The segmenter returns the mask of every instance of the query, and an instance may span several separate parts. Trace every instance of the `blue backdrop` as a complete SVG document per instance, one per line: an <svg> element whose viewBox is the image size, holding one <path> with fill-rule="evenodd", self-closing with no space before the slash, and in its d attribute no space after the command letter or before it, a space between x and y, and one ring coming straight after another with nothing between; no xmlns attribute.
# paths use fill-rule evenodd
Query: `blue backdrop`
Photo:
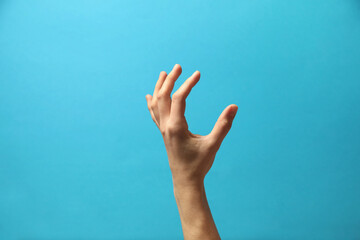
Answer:
<svg viewBox="0 0 360 240"><path fill-rule="evenodd" d="M360 239L360 4L359 0L340 0L266 1L262 0L220 1L113 1L90 0L52 1L0 0L0 239L182 239L181 224L173 194L171 176L161 135L153 122L147 109L145 95L152 93L160 71L170 71L176 62L182 66L184 72L176 84L175 89L196 70L201 71L201 79L188 97L186 114L191 132L208 135L221 111L228 105L234 103L240 106L233 127L219 151L213 167L205 180L209 203L220 234L225 239Z"/></svg>

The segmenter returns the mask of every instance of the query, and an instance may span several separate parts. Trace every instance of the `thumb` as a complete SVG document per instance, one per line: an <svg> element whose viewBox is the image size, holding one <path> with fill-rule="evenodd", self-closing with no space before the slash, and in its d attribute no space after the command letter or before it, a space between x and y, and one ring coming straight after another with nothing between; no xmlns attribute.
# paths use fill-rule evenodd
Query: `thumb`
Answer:
<svg viewBox="0 0 360 240"><path fill-rule="evenodd" d="M212 142L219 147L224 139L231 128L233 120L234 119L238 109L238 105L232 104L225 108L219 117L212 130L210 134L209 133L209 138L213 140Z"/></svg>

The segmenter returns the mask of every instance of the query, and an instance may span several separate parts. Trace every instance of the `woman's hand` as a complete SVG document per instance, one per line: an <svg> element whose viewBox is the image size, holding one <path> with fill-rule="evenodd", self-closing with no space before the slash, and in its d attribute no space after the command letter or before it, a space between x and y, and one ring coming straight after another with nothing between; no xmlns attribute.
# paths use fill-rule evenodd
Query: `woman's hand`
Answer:
<svg viewBox="0 0 360 240"><path fill-rule="evenodd" d="M207 201L204 185L204 178L212 165L216 154L224 138L230 129L237 110L237 105L230 105L222 112L210 134L203 136L191 133L188 129L188 125L184 115L185 111L185 101L191 90L200 79L200 71L194 72L170 98L175 83L182 71L181 66L176 64L168 76L164 71L160 73L153 95L146 95L147 104L153 120L158 127L163 137L169 161L170 168L172 173L174 188L174 193L178 208L183 229L184 239L212 239L217 240L221 238L218 232Z"/></svg>
<svg viewBox="0 0 360 240"><path fill-rule="evenodd" d="M185 111L185 101L191 90L200 79L200 72L196 71L190 76L172 96L170 96L176 81L182 72L182 67L176 63L169 75L164 71L161 72L152 97L150 94L146 95L147 104L153 120L159 129L163 137L173 178L174 185L183 186L202 184L205 176L212 166L215 156L221 144L231 127L238 108L234 103L230 105L222 112L210 134L203 136L191 133L188 129L188 125L184 115Z"/></svg>

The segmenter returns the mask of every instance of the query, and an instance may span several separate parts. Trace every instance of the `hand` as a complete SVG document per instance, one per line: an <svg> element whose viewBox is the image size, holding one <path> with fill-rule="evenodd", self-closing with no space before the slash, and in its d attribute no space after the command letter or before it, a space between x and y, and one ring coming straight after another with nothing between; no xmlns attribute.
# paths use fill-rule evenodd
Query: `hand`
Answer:
<svg viewBox="0 0 360 240"><path fill-rule="evenodd" d="M223 140L229 131L238 108L235 104L228 105L221 114L211 132L205 136L191 133L188 129L188 125L184 115L185 111L186 99L192 89L200 79L200 72L196 71L190 76L172 96L170 96L176 81L182 72L182 67L176 63L169 75L164 71L161 72L152 97L150 94L146 95L147 105L153 120L159 129L163 137L173 178L174 185L184 186L203 183L205 177L214 162L215 156Z"/></svg>
<svg viewBox="0 0 360 240"><path fill-rule="evenodd" d="M188 129L188 125L184 115L185 113L185 101L191 90L200 79L200 71L195 71L172 96L170 96L175 83L182 71L181 66L176 64L168 76L166 72L161 72L154 91L153 95L146 95L147 104L153 120L158 127L163 137L168 157L173 179L175 199L177 203L183 230L184 239L221 239L212 216L207 200L204 185L204 179L212 165L216 154L223 140L230 129L238 108L235 104L230 105L222 112L210 134L203 136L191 133Z"/></svg>

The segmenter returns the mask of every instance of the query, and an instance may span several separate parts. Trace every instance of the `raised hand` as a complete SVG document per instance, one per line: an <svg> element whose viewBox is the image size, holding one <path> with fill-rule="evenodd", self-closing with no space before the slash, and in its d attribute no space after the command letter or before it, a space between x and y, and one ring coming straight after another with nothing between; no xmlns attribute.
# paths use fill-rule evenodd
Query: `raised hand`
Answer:
<svg viewBox="0 0 360 240"><path fill-rule="evenodd" d="M159 129L163 137L173 178L174 184L184 186L202 183L207 173L212 165L216 154L223 140L229 131L238 108L235 104L231 104L224 109L211 132L207 135L203 136L191 133L188 129L188 125L184 115L185 111L186 99L192 89L200 79L200 72L196 71L191 75L171 97L171 93L174 87L175 82L183 71L179 64L175 64L168 76L165 71L161 71L152 96L150 94L146 95L147 105L153 120Z"/></svg>
<svg viewBox="0 0 360 240"><path fill-rule="evenodd" d="M223 140L230 129L238 107L234 104L230 105L222 112L210 134L203 136L191 133L188 129L188 125L184 115L186 99L192 89L200 79L200 72L196 71L191 75L171 97L171 93L175 83L182 71L181 66L177 63L168 75L164 71L160 73L153 95L146 95L147 105L153 120L158 127L163 137L173 178L174 192L181 220L184 237L186 239L221 239L218 232L207 201L204 185L204 180L205 176L213 164L215 156Z"/></svg>

